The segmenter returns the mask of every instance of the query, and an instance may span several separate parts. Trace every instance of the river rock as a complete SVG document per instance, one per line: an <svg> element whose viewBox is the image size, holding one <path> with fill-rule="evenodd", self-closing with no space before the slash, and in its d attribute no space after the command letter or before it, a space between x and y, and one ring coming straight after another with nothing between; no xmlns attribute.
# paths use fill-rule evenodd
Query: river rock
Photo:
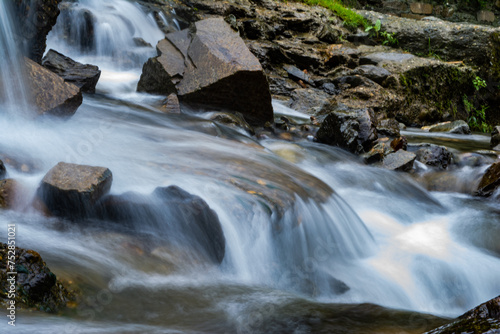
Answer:
<svg viewBox="0 0 500 334"><path fill-rule="evenodd" d="M415 152L417 160L429 166L437 167L442 169L446 169L450 165L452 161L452 155L446 147L436 145L432 144L421 144L419 145L408 145L408 150Z"/></svg>
<svg viewBox="0 0 500 334"><path fill-rule="evenodd" d="M65 307L67 302L76 300L74 293L68 291L50 270L37 252L15 247L15 270L8 270L7 263L9 249L7 244L0 242L0 292L0 304L7 305L10 300L5 292L10 290L7 271L17 271L15 283L15 299L17 307L35 308L44 312L54 313Z"/></svg>
<svg viewBox="0 0 500 334"><path fill-rule="evenodd" d="M307 88L301 88L299 89L295 89L291 94L291 102L289 106L293 109L310 115L316 115L323 114L329 109L330 105L330 98L329 94L319 90Z"/></svg>
<svg viewBox="0 0 500 334"><path fill-rule="evenodd" d="M490 147L493 148L497 147L500 143L500 126L495 126L491 134ZM496 149L500 149L500 147Z"/></svg>
<svg viewBox="0 0 500 334"><path fill-rule="evenodd" d="M394 119L391 118L387 119L383 119L379 121L378 120L377 131L380 135L381 134L393 137L399 137L400 135L399 123Z"/></svg>
<svg viewBox="0 0 500 334"><path fill-rule="evenodd" d="M112 174L110 170L104 167L97 167L60 162L45 175L37 191L37 196L41 200L52 215L73 218L86 217L100 198L109 191L112 181Z"/></svg>
<svg viewBox="0 0 500 334"><path fill-rule="evenodd" d="M148 60L144 66L142 75L138 85L138 91L165 94L176 93L181 101L189 103L215 106L241 112L251 124L262 124L273 119L273 112L269 87L263 70L258 60L248 49L238 34L223 19L213 18L196 22L191 31L186 30L169 34L158 45L158 56Z"/></svg>
<svg viewBox="0 0 500 334"><path fill-rule="evenodd" d="M38 114L46 114L58 116L70 116L74 114L82 102L82 93L78 87L70 83L65 82L62 78L48 70L40 65L29 59L25 58L27 74L28 91L30 99Z"/></svg>
<svg viewBox="0 0 500 334"><path fill-rule="evenodd" d="M395 152L387 155L383 160L382 166L387 169L391 170L400 171L409 171L413 168L413 164L417 156L413 153L402 150L399 150Z"/></svg>
<svg viewBox="0 0 500 334"><path fill-rule="evenodd" d="M6 173L7 172L4 164L2 160L0 160L0 179L3 179L5 177Z"/></svg>
<svg viewBox="0 0 500 334"><path fill-rule="evenodd" d="M435 124L430 126L422 127L422 131L423 130L431 132L445 132L457 134L470 134L471 132L469 126L466 121L460 120L456 120L458 121L449 122L451 121Z"/></svg>
<svg viewBox="0 0 500 334"><path fill-rule="evenodd" d="M375 120L373 110L369 109L353 109L340 105L336 110L332 112L326 117L317 133L317 140L320 142L345 148L352 152L357 154L368 151L374 146L374 141L378 138L375 126Z"/></svg>
<svg viewBox="0 0 500 334"><path fill-rule="evenodd" d="M137 228L139 222L141 231L146 233L150 226L158 237L166 238L169 242L185 248L193 247L213 262L219 263L223 260L225 252L225 239L220 222L217 215L204 200L197 196L190 194L177 186L157 187L152 194L146 195L130 192L120 195L109 195L104 197L96 204L93 217L98 219L112 221L128 228ZM165 235L160 235L161 231L165 231Z"/></svg>
<svg viewBox="0 0 500 334"><path fill-rule="evenodd" d="M483 196L489 196L493 194L500 185L500 162L496 162L491 165L486 171L481 180L476 191L476 195Z"/></svg>
<svg viewBox="0 0 500 334"><path fill-rule="evenodd" d="M16 181L12 179L2 179L4 180L0 180L0 208L9 209L7 208L12 208L15 202L16 198L16 194L18 190L19 187L17 181Z"/></svg>
<svg viewBox="0 0 500 334"><path fill-rule="evenodd" d="M440 327L425 333L426 334L459 334L463 333L486 334L500 334L500 296L499 296L486 302L467 312L449 324Z"/></svg>
<svg viewBox="0 0 500 334"><path fill-rule="evenodd" d="M101 72L97 66L88 64L82 64L71 59L52 49L47 52L42 61L42 65L46 68L55 73L64 79L64 81L75 84L78 87L84 92L91 93L95 93L95 88L99 79Z"/></svg>

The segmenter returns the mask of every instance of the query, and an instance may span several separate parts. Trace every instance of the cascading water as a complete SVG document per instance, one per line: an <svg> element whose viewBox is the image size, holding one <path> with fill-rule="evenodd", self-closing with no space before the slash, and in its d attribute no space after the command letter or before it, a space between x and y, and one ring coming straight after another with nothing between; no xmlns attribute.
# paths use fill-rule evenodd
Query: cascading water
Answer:
<svg viewBox="0 0 500 334"><path fill-rule="evenodd" d="M386 311L360 304L369 303L444 316L454 316L500 293L500 250L495 242L500 235L500 219L492 213L499 209L495 203L479 202L466 195L426 192L406 175L364 166L342 150L309 142L289 143L271 140L258 142L246 134L195 115L163 114L141 103L158 98L132 92L143 64L137 59L123 66L123 50L140 54L144 49L133 44L133 37L140 37L154 45L162 34L153 21L134 3L122 0L104 1L83 1L68 3L48 41L49 46L82 62L93 63L108 71L101 79L97 96L85 96L83 104L70 120L41 119L31 122L0 115L0 154L19 163L9 165L9 177L17 179L23 186L25 200L17 203L17 210L0 211L0 221L4 232L8 223L16 222L18 229L18 246L38 250L58 277L68 279L83 287L87 301L76 313L71 311L60 317L24 313L19 315L21 328L28 332L49 333L145 333L214 332L218 333L305 332L317 327L330 332L384 333L385 324L376 324L381 313L409 332L418 333L421 328L416 320L433 321L410 312ZM169 218L160 210L152 220L135 219L129 232L97 226L81 227L57 219L44 217L30 207L30 201L43 175L59 161L107 167L113 172L112 194L120 194L129 191L147 195L156 187L174 184L204 199L218 214L226 240L225 257L220 267L205 263L194 251L172 250L161 243L162 237L175 237L173 230L155 223ZM88 17L92 18L92 43L82 44L83 26L88 26ZM275 102L275 112L284 114L292 111ZM123 72L129 74L129 84L123 85L114 79L123 77ZM365 325L360 318L372 319ZM0 329L7 328L5 322L0 322ZM337 319L334 325L325 319Z"/></svg>

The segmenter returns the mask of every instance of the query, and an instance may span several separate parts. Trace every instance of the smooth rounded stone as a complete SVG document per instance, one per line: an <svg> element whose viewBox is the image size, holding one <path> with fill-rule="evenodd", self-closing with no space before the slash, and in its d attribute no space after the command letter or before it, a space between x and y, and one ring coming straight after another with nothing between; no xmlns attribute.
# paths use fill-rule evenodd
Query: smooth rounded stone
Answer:
<svg viewBox="0 0 500 334"><path fill-rule="evenodd" d="M382 166L387 169L391 170L400 171L405 171L405 172L409 171L413 168L413 164L416 158L416 156L414 153L401 150L396 151L396 152L389 154L383 159Z"/></svg>
<svg viewBox="0 0 500 334"><path fill-rule="evenodd" d="M82 165L60 162L47 173L42 180L37 192L37 196L43 203L52 215L70 218L80 218L88 216L97 201L110 190L112 182L112 172L107 168Z"/></svg>
<svg viewBox="0 0 500 334"><path fill-rule="evenodd" d="M445 147L432 144L421 144L419 145L409 145L408 148L409 151L414 151L416 155L416 159L421 162L429 166L437 167L442 169L446 169L450 165L452 161L452 153Z"/></svg>
<svg viewBox="0 0 500 334"><path fill-rule="evenodd" d="M73 84L65 82L61 77L29 59L25 57L25 61L28 87L27 88L30 101L34 106L38 114L46 114L58 116L70 116L74 114L82 102L82 94L80 89Z"/></svg>
<svg viewBox="0 0 500 334"><path fill-rule="evenodd" d="M64 308L69 301L75 301L75 296L73 292L68 291L50 270L37 252L16 247L15 251L16 253L15 270L17 273L15 283L15 296L16 306L22 308L34 308L45 312L54 313ZM12 270L7 270L8 245L4 243L0 243L0 261L2 265L0 267L0 291L7 291L10 289L7 272ZM0 293L0 304L7 305L11 299L7 299L7 294Z"/></svg>
<svg viewBox="0 0 500 334"><path fill-rule="evenodd" d="M456 134L469 134L471 133L469 125L465 121L461 120L455 120L457 121L449 122L444 122L428 126L422 127L422 130L430 132L444 132Z"/></svg>
<svg viewBox="0 0 500 334"><path fill-rule="evenodd" d="M500 334L500 295L482 304L467 312L448 324L427 332L424 334L442 334L463 333L486 334Z"/></svg>
<svg viewBox="0 0 500 334"><path fill-rule="evenodd" d="M15 203L17 193L19 189L19 186L16 180L12 179L4 179L0 181L0 208L8 209L13 207Z"/></svg>
<svg viewBox="0 0 500 334"><path fill-rule="evenodd" d="M84 92L91 93L95 93L95 88L100 77L101 72L97 66L88 64L82 64L56 51L51 49L47 52L42 61L42 66L43 66L61 77L67 82L75 84L78 87Z"/></svg>
<svg viewBox="0 0 500 334"><path fill-rule="evenodd" d="M144 65L143 70L137 90L153 93L168 95L175 92L182 102L197 105L208 105L242 113L251 125L262 125L273 120L273 111L270 90L261 65L258 60L249 50L237 32L221 18L211 18L196 22L193 31L185 30L169 34L157 45L158 57L150 58Z"/></svg>
<svg viewBox="0 0 500 334"><path fill-rule="evenodd" d="M6 175L7 171L5 166L2 160L0 160L0 179L3 179Z"/></svg>
<svg viewBox="0 0 500 334"><path fill-rule="evenodd" d="M326 117L317 133L317 140L320 142L345 148L352 152L357 154L370 151L373 146L375 141L378 137L374 123L375 117L372 109L367 108L361 109L353 109L340 105Z"/></svg>
<svg viewBox="0 0 500 334"><path fill-rule="evenodd" d="M497 147L500 143L500 126L495 126L493 129L491 134L490 147L493 148Z"/></svg>
<svg viewBox="0 0 500 334"><path fill-rule="evenodd" d="M400 135L399 123L395 119L389 118L390 119L385 119L378 121L377 130L378 134L386 135L392 137L399 137Z"/></svg>
<svg viewBox="0 0 500 334"><path fill-rule="evenodd" d="M496 162L491 165L486 171L481 180L477 188L476 195L481 196L491 196L496 190L500 185L500 162Z"/></svg>
<svg viewBox="0 0 500 334"><path fill-rule="evenodd" d="M359 66L351 72L351 74L356 75L361 75L370 79L380 84L389 76L391 75L391 72L390 72L384 68L378 66L372 65L362 65L360 66Z"/></svg>

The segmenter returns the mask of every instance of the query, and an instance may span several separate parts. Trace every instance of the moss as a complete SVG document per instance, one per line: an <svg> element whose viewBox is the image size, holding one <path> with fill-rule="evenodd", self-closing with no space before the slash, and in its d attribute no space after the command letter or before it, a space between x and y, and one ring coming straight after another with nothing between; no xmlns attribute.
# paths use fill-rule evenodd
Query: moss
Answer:
<svg viewBox="0 0 500 334"><path fill-rule="evenodd" d="M492 32L490 39L491 39L491 43L490 43L492 47L491 50L491 72L493 75L494 79L499 79L500 77L500 33L498 32L494 32L493 34Z"/></svg>
<svg viewBox="0 0 500 334"><path fill-rule="evenodd" d="M368 21L364 17L348 8L347 8L338 0L295 0L311 6L320 6L329 9L335 13L339 17L344 21L344 25L352 28L363 27L365 28L369 26Z"/></svg>
<svg viewBox="0 0 500 334"><path fill-rule="evenodd" d="M500 329L500 324L492 319L463 319L442 327L436 330L430 332L430 333L443 334L468 333L473 334L477 334L484 333L492 329Z"/></svg>

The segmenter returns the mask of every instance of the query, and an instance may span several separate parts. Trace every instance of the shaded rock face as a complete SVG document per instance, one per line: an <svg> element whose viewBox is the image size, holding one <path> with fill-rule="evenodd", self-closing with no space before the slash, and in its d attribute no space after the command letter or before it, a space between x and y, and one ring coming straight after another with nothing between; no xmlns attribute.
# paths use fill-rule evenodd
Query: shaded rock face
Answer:
<svg viewBox="0 0 500 334"><path fill-rule="evenodd" d="M181 101L196 104L201 104L224 108L241 112L251 124L263 124L268 121L272 121L273 113L268 83L258 60L248 49L236 31L222 19L213 18L195 22L195 31L185 30L167 35L165 40L161 41L157 47L159 56L151 59L144 65L142 74L138 86L138 91L169 95L171 93L176 93Z"/></svg>
<svg viewBox="0 0 500 334"><path fill-rule="evenodd" d="M409 151L413 151L416 155L416 159L421 162L427 165L440 168L445 169L451 164L452 160L452 155L446 147L430 144L423 144L421 145L409 145Z"/></svg>
<svg viewBox="0 0 500 334"><path fill-rule="evenodd" d="M7 172L4 164L2 160L0 160L0 179L3 179L5 176Z"/></svg>
<svg viewBox="0 0 500 334"><path fill-rule="evenodd" d="M60 162L45 175L37 191L37 196L45 205L52 215L70 218L76 218L88 216L96 202L105 194L109 191L112 181L112 173L108 168L79 165Z"/></svg>
<svg viewBox="0 0 500 334"><path fill-rule="evenodd" d="M25 55L37 63L41 63L42 57L46 48L46 39L48 34L56 22L59 12L58 6L61 0L15 0L15 21L18 22L19 29L18 33L20 40L20 45L25 46Z"/></svg>
<svg viewBox="0 0 500 334"><path fill-rule="evenodd" d="M480 182L477 189L476 195L483 196L489 196L493 194L496 189L500 186L500 162L494 163L487 169Z"/></svg>
<svg viewBox="0 0 500 334"><path fill-rule="evenodd" d="M369 150L373 147L374 141L378 138L375 126L375 119L373 114L373 110L367 109L352 109L342 106L340 106L326 117L317 133L317 140L320 142L345 148L354 153L361 153Z"/></svg>
<svg viewBox="0 0 500 334"><path fill-rule="evenodd" d="M43 59L42 65L49 70L60 76L67 82L74 84L84 92L91 93L95 93L95 88L99 79L101 72L97 66L88 64L82 64L71 59L56 51L51 49L47 53Z"/></svg>
<svg viewBox="0 0 500 334"><path fill-rule="evenodd" d="M30 99L38 114L46 114L60 116L70 116L74 114L82 102L82 94L79 88L73 84L67 83L60 77L29 59L25 59L28 88Z"/></svg>
<svg viewBox="0 0 500 334"><path fill-rule="evenodd" d="M15 271L17 272L15 284L15 294L16 306L34 307L42 311L54 313L64 307L68 301L76 299L74 294L67 291L50 270L37 252L19 248L15 248L15 260L16 266ZM0 291L4 292L10 290L10 282L6 280L11 276L7 274L7 262L9 249L7 244L0 243ZM7 294L0 293L0 304L6 303L10 300Z"/></svg>
<svg viewBox="0 0 500 334"><path fill-rule="evenodd" d="M116 222L121 226L125 226L132 229L136 228L137 222L141 222L141 232L145 232L150 226L156 234L165 232L165 236L158 235L175 247L194 248L215 263L221 263L225 254L225 238L217 215L204 200L197 196L190 194L177 186L157 187L152 194L146 196L131 192L120 195L110 195L105 197L95 205L93 217L98 219Z"/></svg>

